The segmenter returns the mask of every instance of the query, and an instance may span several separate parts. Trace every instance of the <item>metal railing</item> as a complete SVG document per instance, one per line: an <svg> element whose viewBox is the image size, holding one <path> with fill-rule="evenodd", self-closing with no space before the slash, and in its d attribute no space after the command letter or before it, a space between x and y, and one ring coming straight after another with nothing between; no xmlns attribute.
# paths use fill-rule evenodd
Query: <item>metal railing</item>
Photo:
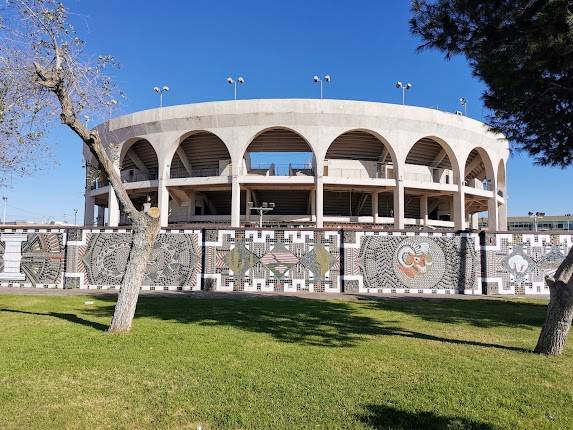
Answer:
<svg viewBox="0 0 573 430"><path fill-rule="evenodd" d="M90 188L91 190L95 190L100 189L109 185L109 179L105 178L106 179L100 178L96 178L92 183L91 181Z"/></svg>
<svg viewBox="0 0 573 430"><path fill-rule="evenodd" d="M252 164L249 169L242 168L243 174L267 176L314 176L314 169L312 164L278 164L273 163L269 164Z"/></svg>
<svg viewBox="0 0 573 430"><path fill-rule="evenodd" d="M487 178L482 181L480 181L474 178L469 180L464 180L464 185L472 188L479 189L487 191L492 191L491 181Z"/></svg>
<svg viewBox="0 0 573 430"><path fill-rule="evenodd" d="M170 178L178 178L201 177L205 177L220 176L221 174L218 168L212 168L192 169L190 174L185 168L175 168L170 170Z"/></svg>
<svg viewBox="0 0 573 430"><path fill-rule="evenodd" d="M405 179L418 182L428 182L432 183L453 184L453 176L451 171L447 169L437 168L426 166L429 172L405 172Z"/></svg>
<svg viewBox="0 0 573 430"><path fill-rule="evenodd" d="M382 179L393 179L393 167L391 164L383 163L376 163L375 169L361 168L342 168L325 166L326 168L326 176L347 178ZM327 162L330 160L324 160Z"/></svg>
<svg viewBox="0 0 573 430"><path fill-rule="evenodd" d="M158 179L158 172L154 170L150 170L149 172L145 173L141 172L129 171L121 173L122 181L125 182L138 182L143 181L154 180Z"/></svg>

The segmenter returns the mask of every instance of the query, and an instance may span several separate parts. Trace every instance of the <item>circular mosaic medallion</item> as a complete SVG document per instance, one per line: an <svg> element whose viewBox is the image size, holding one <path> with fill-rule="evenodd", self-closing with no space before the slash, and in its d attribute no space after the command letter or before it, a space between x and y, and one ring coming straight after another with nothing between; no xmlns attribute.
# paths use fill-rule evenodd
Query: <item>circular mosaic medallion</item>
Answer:
<svg viewBox="0 0 573 430"><path fill-rule="evenodd" d="M444 252L435 241L427 237L408 237L401 242L397 247L394 253L393 260L393 268L396 275L402 283L409 288L426 289L432 288L443 278L446 268Z"/></svg>

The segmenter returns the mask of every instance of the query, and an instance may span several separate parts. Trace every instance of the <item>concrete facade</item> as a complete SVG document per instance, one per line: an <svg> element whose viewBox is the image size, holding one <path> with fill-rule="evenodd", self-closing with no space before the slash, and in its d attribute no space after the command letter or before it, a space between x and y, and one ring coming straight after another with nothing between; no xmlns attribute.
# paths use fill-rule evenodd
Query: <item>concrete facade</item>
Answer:
<svg viewBox="0 0 573 430"><path fill-rule="evenodd" d="M488 230L504 230L506 217L506 164L509 153L507 140L489 132L484 124L469 118L426 108L357 101L278 99L214 102L159 108L118 117L96 127L114 157L129 192L141 207L145 199L160 208L162 226L207 223L241 227L255 221L257 217L248 213L247 200L259 205L263 200L277 199L278 211L264 218L268 223L300 225L319 227L355 223L403 228L477 228L477 213L488 211ZM103 177L86 182L85 225L116 226L125 223L117 199ZM260 151L284 153L308 152L312 161L305 166L271 164L267 166L254 166L250 156ZM93 164L90 152L84 151L86 159Z"/></svg>

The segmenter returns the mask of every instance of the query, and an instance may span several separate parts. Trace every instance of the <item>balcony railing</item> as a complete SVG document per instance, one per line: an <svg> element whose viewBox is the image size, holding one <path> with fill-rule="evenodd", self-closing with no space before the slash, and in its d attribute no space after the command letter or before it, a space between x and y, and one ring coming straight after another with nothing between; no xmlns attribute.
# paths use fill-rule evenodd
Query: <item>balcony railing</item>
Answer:
<svg viewBox="0 0 573 430"><path fill-rule="evenodd" d="M126 172L122 172L121 176L123 182L136 182L154 180L158 179L158 171L150 171L146 173L141 172L129 171Z"/></svg>
<svg viewBox="0 0 573 430"><path fill-rule="evenodd" d="M480 180L473 178L475 179L464 180L464 185L473 188L487 191L491 191L492 190L491 181L487 178L482 181L478 181Z"/></svg>
<svg viewBox="0 0 573 430"><path fill-rule="evenodd" d="M325 160L325 175L332 177L352 178L371 179L394 179L393 172L393 164L370 162L366 162L362 168L350 167L336 167L330 166L329 160Z"/></svg>
<svg viewBox="0 0 573 430"><path fill-rule="evenodd" d="M250 168L248 169L243 168L243 174L251 175L270 176L314 176L314 170L312 164L276 164L273 163L269 164L252 164Z"/></svg>
<svg viewBox="0 0 573 430"><path fill-rule="evenodd" d="M191 174L184 168L176 168L171 170L170 175L171 178L178 178L201 177L205 177L220 176L219 168L209 168L195 169L191 169Z"/></svg>
<svg viewBox="0 0 573 430"><path fill-rule="evenodd" d="M93 190L100 189L104 187L109 185L109 179L96 178L90 185L90 189Z"/></svg>
<svg viewBox="0 0 573 430"><path fill-rule="evenodd" d="M446 169L438 168L427 166L427 172L410 172L406 171L404 176L406 180L414 181L419 182L424 182L446 184L453 184L453 176L451 171Z"/></svg>

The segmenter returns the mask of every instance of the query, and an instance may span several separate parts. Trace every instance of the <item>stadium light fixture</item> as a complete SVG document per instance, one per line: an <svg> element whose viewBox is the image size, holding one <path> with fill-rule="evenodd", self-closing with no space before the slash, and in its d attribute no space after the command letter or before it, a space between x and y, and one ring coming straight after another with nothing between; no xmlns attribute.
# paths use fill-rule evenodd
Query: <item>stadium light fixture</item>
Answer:
<svg viewBox="0 0 573 430"><path fill-rule="evenodd" d="M460 105L464 108L464 116L467 116L467 104L468 102L466 98L464 97L460 97L462 98L459 98Z"/></svg>
<svg viewBox="0 0 573 430"><path fill-rule="evenodd" d="M406 90L410 90L412 88L412 84L410 83L403 84L401 81L397 81L395 85L397 89L402 89L402 103L404 106L405 102L405 92Z"/></svg>
<svg viewBox="0 0 573 430"><path fill-rule="evenodd" d="M246 83L244 77L240 76L238 78L234 79L232 77L228 77L227 79L227 83L234 86L234 100L237 100L237 83L242 84Z"/></svg>
<svg viewBox="0 0 573 430"><path fill-rule="evenodd" d="M162 108L163 104L163 93L165 93L169 91L171 89L167 86L165 84L162 88L158 87L157 86L153 88L154 92L158 93L160 97L160 108Z"/></svg>
<svg viewBox="0 0 573 430"><path fill-rule="evenodd" d="M323 99L323 82L330 83L331 81L331 76L329 75L325 75L324 78L320 78L317 74L313 77L313 81L320 84L320 98Z"/></svg>

